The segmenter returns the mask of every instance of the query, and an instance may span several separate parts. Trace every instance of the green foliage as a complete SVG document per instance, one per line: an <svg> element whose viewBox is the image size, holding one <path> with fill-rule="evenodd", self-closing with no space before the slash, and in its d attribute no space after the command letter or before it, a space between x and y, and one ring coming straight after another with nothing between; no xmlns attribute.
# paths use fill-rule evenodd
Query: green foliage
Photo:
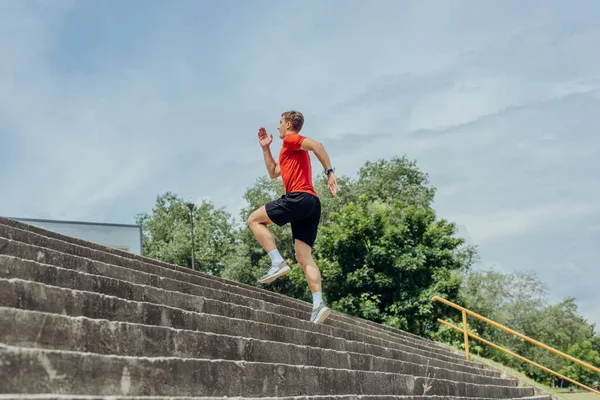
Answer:
<svg viewBox="0 0 600 400"><path fill-rule="evenodd" d="M567 298L555 305L548 305L546 288L532 272L503 273L492 271L471 271L466 274L461 292L462 304L473 311L560 351L573 355L577 353L592 363L597 362L593 347L598 335L594 336L594 327L579 315L574 298ZM478 335L557 372L563 371L566 376L576 380L580 377L593 382L592 375L586 375L580 367L574 367L570 361L473 318L469 321L475 328ZM484 346L481 355L519 370L536 381L548 384L556 377L534 366L516 359L488 346Z"/></svg>
<svg viewBox="0 0 600 400"><path fill-rule="evenodd" d="M156 198L156 203L151 213L144 213L137 215L136 222L142 226L143 240L143 254L149 257L187 267L191 267L191 225L189 215L189 210L184 201L172 193L168 192ZM226 257L232 253L235 246L235 239L233 225L228 214L222 210L216 209L211 203L203 202L194 210L194 216L195 264L192 269L216 275L220 274L226 264Z"/></svg>
<svg viewBox="0 0 600 400"><path fill-rule="evenodd" d="M353 188L355 193L359 196L363 195L370 199L377 199L384 202L392 202L399 200L406 204L429 207L433 201L435 192L434 188L428 186L429 181L427 174L419 170L415 161L408 160L406 157L394 157L390 161L384 160L379 160L375 162L367 161L363 167L359 170L359 178Z"/></svg>
<svg viewBox="0 0 600 400"><path fill-rule="evenodd" d="M513 274L505 274L494 270L488 271L473 270L466 274L461 292L462 305L479 314L527 335L530 331L528 324L545 303L546 289L533 273L520 271ZM513 349L521 343L519 339L477 319L473 318L472 323L480 336L495 343L506 345ZM497 360L504 357L504 353L489 347L482 355Z"/></svg>
<svg viewBox="0 0 600 400"><path fill-rule="evenodd" d="M585 340L579 343L576 343L569 348L568 354L573 357L600 369L600 355L593 347L592 342L588 340ZM599 375L591 370L573 362L567 362L570 363L559 371L562 374L588 386L595 386L599 380Z"/></svg>
<svg viewBox="0 0 600 400"><path fill-rule="evenodd" d="M340 212L331 215L331 223L323 227L318 247L319 259L322 268L324 291L334 307L347 313L383 323L423 335L428 334L435 321L431 297L437 295L452 299L457 297L460 286L459 276L456 272L466 267L459 255L464 240L452 237L454 226L445 220L436 221L434 210L397 201L386 203L370 201L363 195L357 204L349 203Z"/></svg>
<svg viewBox="0 0 600 400"><path fill-rule="evenodd" d="M431 334L431 339L448 344L460 350L464 351L465 348L464 337L463 333L457 330L442 324L440 324L440 328ZM482 355L486 345L470 337L469 338L469 353L471 354ZM446 318L445 321L461 328L463 327L462 316L459 318L457 317L452 320ZM477 334L477 333L473 326L469 322L467 325L467 331L472 334Z"/></svg>
<svg viewBox="0 0 600 400"><path fill-rule="evenodd" d="M592 345L593 350L598 351L596 352L600 353L600 334L596 334L590 341Z"/></svg>

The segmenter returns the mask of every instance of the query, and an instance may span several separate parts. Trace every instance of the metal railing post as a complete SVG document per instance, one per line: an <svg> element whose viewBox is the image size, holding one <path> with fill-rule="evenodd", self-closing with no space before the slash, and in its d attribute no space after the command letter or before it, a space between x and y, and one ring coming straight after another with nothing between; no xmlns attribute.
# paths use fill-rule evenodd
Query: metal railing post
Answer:
<svg viewBox="0 0 600 400"><path fill-rule="evenodd" d="M463 323L464 342L465 348L465 354L466 360L470 360L469 351L469 343L468 339L469 337L467 325L467 315L465 311L464 310L462 311Z"/></svg>

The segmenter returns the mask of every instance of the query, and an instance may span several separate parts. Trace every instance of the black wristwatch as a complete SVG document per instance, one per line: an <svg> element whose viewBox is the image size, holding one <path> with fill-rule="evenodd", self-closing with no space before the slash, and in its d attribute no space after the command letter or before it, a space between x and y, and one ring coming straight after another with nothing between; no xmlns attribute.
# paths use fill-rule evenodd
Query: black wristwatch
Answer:
<svg viewBox="0 0 600 400"><path fill-rule="evenodd" d="M330 168L330 169L325 170L325 173L328 177L330 173L335 171L332 169L334 168Z"/></svg>

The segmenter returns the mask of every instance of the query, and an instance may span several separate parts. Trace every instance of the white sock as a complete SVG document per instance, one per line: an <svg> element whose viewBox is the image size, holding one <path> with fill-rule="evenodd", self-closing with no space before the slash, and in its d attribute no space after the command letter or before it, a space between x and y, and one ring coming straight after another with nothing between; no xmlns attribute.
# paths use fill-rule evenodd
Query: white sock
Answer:
<svg viewBox="0 0 600 400"><path fill-rule="evenodd" d="M280 263L284 261L282 257L277 249L274 250L268 253L272 261L272 265L274 266L278 266Z"/></svg>
<svg viewBox="0 0 600 400"><path fill-rule="evenodd" d="M313 298L313 308L317 308L320 304L322 301L322 292L316 292L312 294Z"/></svg>

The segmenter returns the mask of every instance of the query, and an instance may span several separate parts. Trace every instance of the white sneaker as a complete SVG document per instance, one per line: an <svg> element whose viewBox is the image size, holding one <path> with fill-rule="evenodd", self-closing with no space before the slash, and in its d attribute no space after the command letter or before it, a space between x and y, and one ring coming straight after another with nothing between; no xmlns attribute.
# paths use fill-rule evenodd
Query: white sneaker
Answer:
<svg viewBox="0 0 600 400"><path fill-rule="evenodd" d="M316 324L320 324L325 321L326 318L330 315L331 311L331 309L326 306L324 302L321 302L320 305L312 310L311 317L310 321Z"/></svg>
<svg viewBox="0 0 600 400"><path fill-rule="evenodd" d="M278 278L287 274L291 272L291 268L290 268L285 260L276 266L275 265L270 268L259 280L260 283L268 283L272 282Z"/></svg>

